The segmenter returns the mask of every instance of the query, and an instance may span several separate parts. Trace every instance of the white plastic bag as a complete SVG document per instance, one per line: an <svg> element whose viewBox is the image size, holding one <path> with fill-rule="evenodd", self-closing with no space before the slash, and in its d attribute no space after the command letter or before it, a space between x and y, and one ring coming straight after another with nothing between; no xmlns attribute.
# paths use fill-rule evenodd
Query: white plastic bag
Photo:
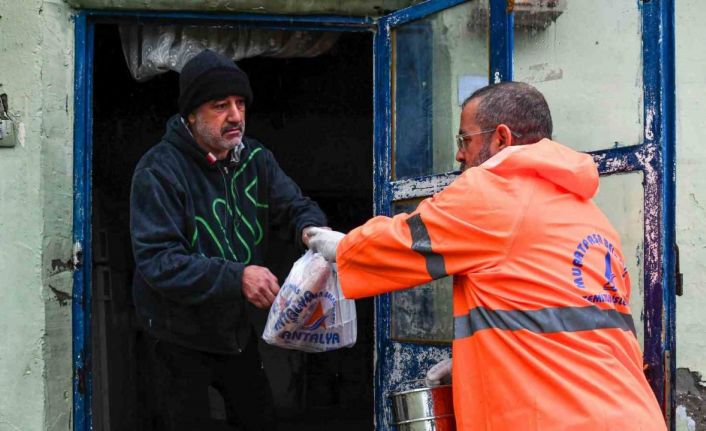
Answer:
<svg viewBox="0 0 706 431"><path fill-rule="evenodd" d="M344 298L337 280L335 265L329 263L320 255L309 250L295 262L289 274L271 307L262 338L268 343L280 347L308 352L324 352L354 345L357 337L355 302Z"/></svg>

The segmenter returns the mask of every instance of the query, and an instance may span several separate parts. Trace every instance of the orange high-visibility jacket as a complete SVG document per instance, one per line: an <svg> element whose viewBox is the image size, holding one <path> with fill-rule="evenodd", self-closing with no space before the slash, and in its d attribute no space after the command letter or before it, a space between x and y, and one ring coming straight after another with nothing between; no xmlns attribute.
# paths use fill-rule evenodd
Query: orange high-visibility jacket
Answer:
<svg viewBox="0 0 706 431"><path fill-rule="evenodd" d="M337 248L338 271L343 292L347 298L359 298L419 285L449 275L454 275L453 393L458 430L543 431L666 430L665 423L654 395L644 375L642 358L630 311L630 284L619 237L601 210L591 200L598 188L598 172L591 157L546 139L534 144L506 148L477 168L468 169L443 191L421 202L413 213L374 218L346 235Z"/></svg>

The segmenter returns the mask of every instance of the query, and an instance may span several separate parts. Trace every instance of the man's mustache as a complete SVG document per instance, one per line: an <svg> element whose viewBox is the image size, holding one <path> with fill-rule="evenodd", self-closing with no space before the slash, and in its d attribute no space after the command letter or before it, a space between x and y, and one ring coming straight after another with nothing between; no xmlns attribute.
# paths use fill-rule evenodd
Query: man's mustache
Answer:
<svg viewBox="0 0 706 431"><path fill-rule="evenodd" d="M244 130L244 126L241 122L240 124L234 125L229 125L224 127L221 132L222 135L235 130L239 130L242 134Z"/></svg>

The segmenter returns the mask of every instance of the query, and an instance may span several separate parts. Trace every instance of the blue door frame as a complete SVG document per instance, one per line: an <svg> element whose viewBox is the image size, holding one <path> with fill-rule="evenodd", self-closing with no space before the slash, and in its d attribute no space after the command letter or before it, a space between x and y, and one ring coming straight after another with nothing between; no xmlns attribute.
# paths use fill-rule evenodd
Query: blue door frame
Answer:
<svg viewBox="0 0 706 431"><path fill-rule="evenodd" d="M429 0L378 19L325 15L309 16L164 12L80 11L75 18L75 50L74 199L73 234L79 257L74 274L73 303L73 405L74 431L93 430L91 406L91 306L91 199L92 143L92 91L95 24L106 21L127 20L183 21L208 23L218 22L278 29L354 31L372 31L374 59L374 201L376 214L390 214L392 201L429 195L455 178L456 172L392 182L391 96L391 31L396 27L462 3L465 0ZM645 338L644 353L648 379L665 413L670 428L674 430L675 320L675 159L674 0L638 0L642 15L644 106L644 139L642 145L592 152L602 175L642 171L644 175L645 314L644 329ZM415 358L448 351L448 347L394 342L389 336L391 303L389 294L376 298L376 354L375 373L376 429L387 429L384 408L389 387L387 375L394 361L407 356ZM506 0L490 0L490 52L489 79L493 82L512 79L513 31L513 16ZM420 362L415 361L405 372L412 379L421 375ZM411 194L410 182L417 186Z"/></svg>

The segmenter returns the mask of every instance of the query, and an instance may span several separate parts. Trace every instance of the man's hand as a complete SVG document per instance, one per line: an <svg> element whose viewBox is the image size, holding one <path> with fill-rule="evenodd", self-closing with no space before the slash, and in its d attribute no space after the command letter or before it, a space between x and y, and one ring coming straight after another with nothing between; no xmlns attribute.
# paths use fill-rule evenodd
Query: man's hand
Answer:
<svg viewBox="0 0 706 431"><path fill-rule="evenodd" d="M443 383L450 383L451 374L452 370L452 360L450 357L439 362L429 369L426 375L426 382L428 386L437 386Z"/></svg>
<svg viewBox="0 0 706 431"><path fill-rule="evenodd" d="M325 228L312 227L307 230L308 238L308 247L315 252L320 253L324 258L330 262L336 262L336 251L338 244L345 234Z"/></svg>
<svg viewBox="0 0 706 431"><path fill-rule="evenodd" d="M246 299L258 308L266 309L272 304L280 288L277 279L267 268L254 265L245 266L242 277L242 292Z"/></svg>

